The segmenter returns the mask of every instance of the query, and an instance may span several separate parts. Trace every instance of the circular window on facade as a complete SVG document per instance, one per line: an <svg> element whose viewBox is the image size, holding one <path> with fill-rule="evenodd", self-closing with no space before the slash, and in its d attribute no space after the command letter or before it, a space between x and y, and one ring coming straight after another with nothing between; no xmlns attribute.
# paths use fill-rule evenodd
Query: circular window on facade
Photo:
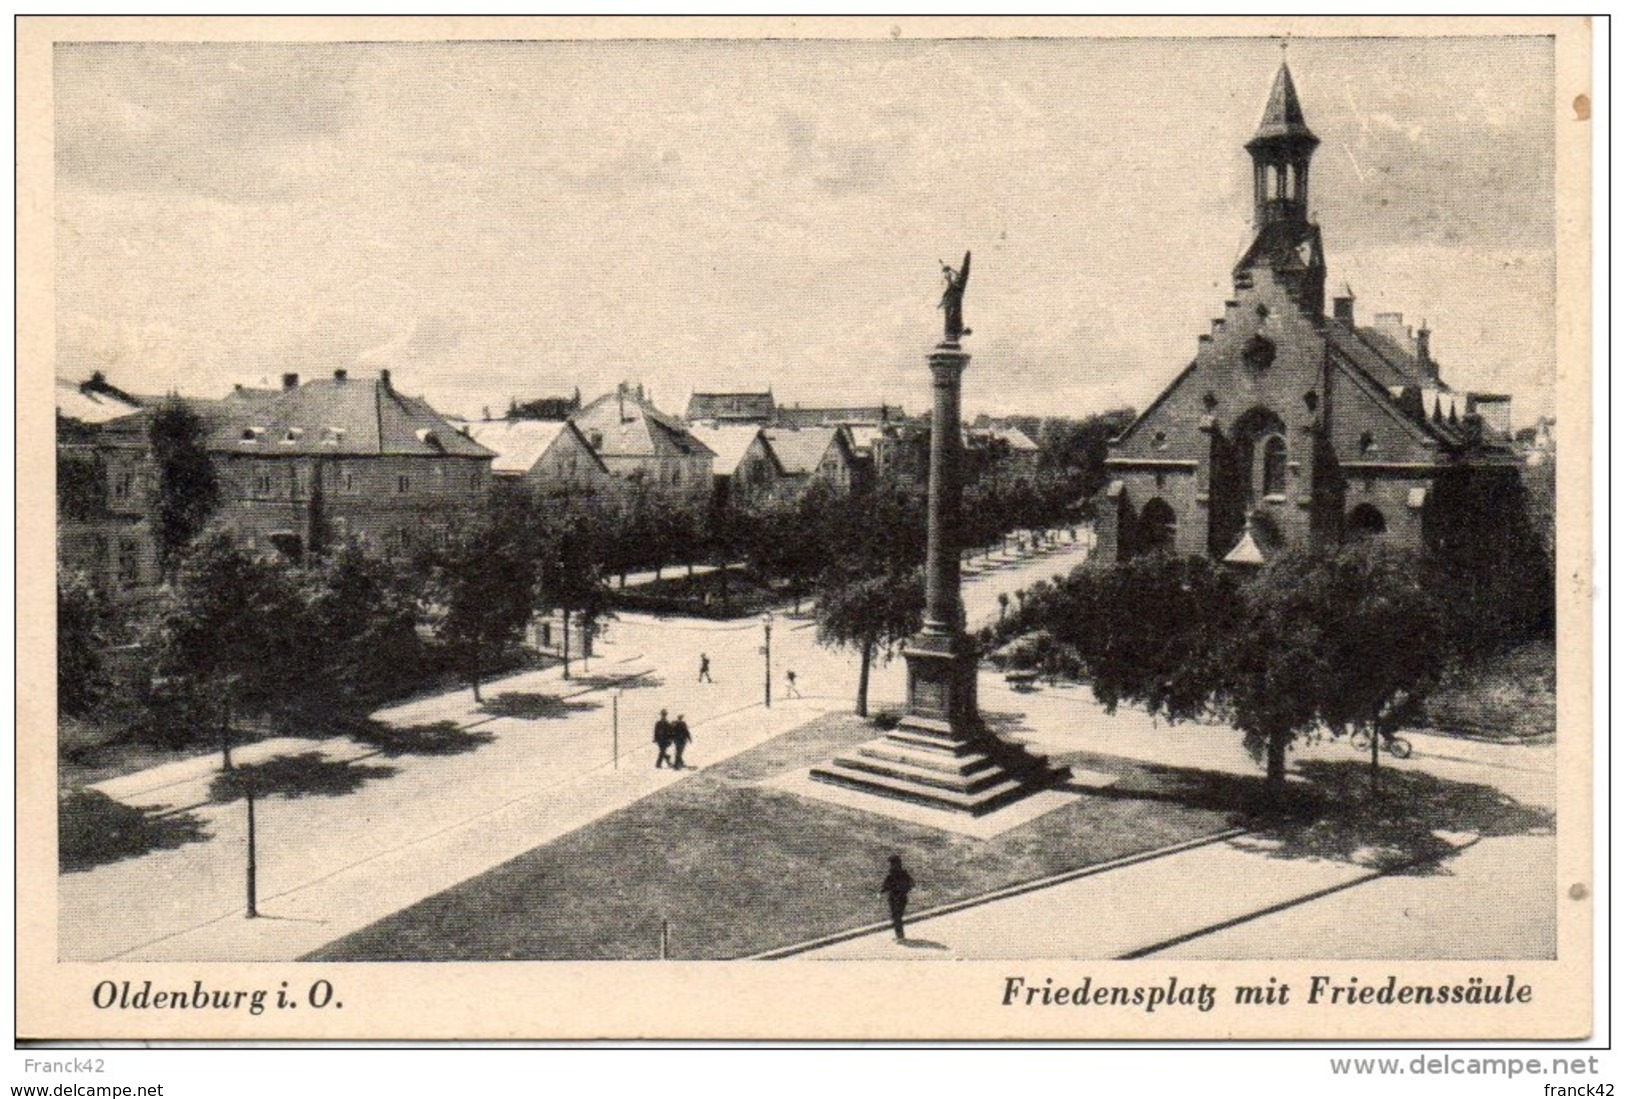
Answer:
<svg viewBox="0 0 1625 1099"><path fill-rule="evenodd" d="M1276 346L1271 340L1256 334L1247 344L1243 352L1243 357L1247 365L1254 371L1261 371L1269 367L1273 363L1276 353Z"/></svg>

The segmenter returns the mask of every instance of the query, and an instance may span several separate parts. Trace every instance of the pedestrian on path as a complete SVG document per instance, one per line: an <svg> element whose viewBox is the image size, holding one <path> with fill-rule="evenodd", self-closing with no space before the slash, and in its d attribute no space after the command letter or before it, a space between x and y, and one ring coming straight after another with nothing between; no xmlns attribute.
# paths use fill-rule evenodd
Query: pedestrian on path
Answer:
<svg viewBox="0 0 1625 1099"><path fill-rule="evenodd" d="M708 655L702 652L700 655L700 660L698 680L701 682L711 683L713 681L710 674L710 663Z"/></svg>
<svg viewBox="0 0 1625 1099"><path fill-rule="evenodd" d="M671 727L670 737L675 756L672 768L680 770L684 769L685 765L683 757L684 749L693 739L683 715L679 714L676 720Z"/></svg>
<svg viewBox="0 0 1625 1099"><path fill-rule="evenodd" d="M887 898L890 916L896 941L901 942L905 940L903 919L910 891L913 885L913 879L904 867L900 855L893 854L889 858L890 867L880 890Z"/></svg>
<svg viewBox="0 0 1625 1099"><path fill-rule="evenodd" d="M802 697L797 687L797 678L794 670L787 670L786 674L787 692L787 697L801 698Z"/></svg>
<svg viewBox="0 0 1625 1099"><path fill-rule="evenodd" d="M657 770L670 761L668 755L673 743L673 728L667 717L667 711L663 708L654 728L653 740L659 750L656 765ZM677 754L677 762L672 765L680 768L681 748Z"/></svg>

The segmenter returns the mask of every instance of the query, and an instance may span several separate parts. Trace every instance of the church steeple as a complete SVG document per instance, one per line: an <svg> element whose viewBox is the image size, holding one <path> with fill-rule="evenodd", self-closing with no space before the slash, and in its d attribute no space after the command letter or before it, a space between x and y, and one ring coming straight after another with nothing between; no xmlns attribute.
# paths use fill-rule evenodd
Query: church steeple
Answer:
<svg viewBox="0 0 1625 1099"><path fill-rule="evenodd" d="M1258 130L1245 146L1254 163L1255 239L1232 273L1238 289L1252 286L1256 271L1267 269L1277 281L1287 286L1302 309L1317 318L1323 315L1325 268L1319 229L1309 219L1309 167L1319 140L1308 127L1288 66L1283 62L1277 74Z"/></svg>
<svg viewBox="0 0 1625 1099"><path fill-rule="evenodd" d="M1253 138L1245 146L1254 161L1255 193L1255 228L1261 230L1275 222L1306 224L1308 219L1309 164L1319 140L1307 126L1289 68L1284 60L1275 79L1263 117Z"/></svg>

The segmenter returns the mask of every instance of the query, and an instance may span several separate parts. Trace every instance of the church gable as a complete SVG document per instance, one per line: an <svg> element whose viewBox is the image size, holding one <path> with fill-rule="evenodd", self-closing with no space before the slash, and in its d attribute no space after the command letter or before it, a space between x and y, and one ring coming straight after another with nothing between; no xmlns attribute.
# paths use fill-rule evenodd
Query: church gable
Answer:
<svg viewBox="0 0 1625 1099"><path fill-rule="evenodd" d="M1331 364L1329 398L1334 413L1328 424L1329 440L1339 463L1433 464L1438 461L1442 443L1437 433L1413 414L1418 410L1406 408L1366 374L1334 351L1330 359Z"/></svg>
<svg viewBox="0 0 1625 1099"><path fill-rule="evenodd" d="M1293 429L1312 425L1315 413L1306 397L1319 391L1325 342L1311 319L1302 314L1288 289L1267 276L1226 304L1224 317L1214 322L1211 332L1200 337L1197 358L1117 442L1112 458L1139 461L1163 459L1205 462L1209 455L1211 431L1230 438L1242 417L1261 410ZM1288 450L1302 446L1301 432L1289 432Z"/></svg>

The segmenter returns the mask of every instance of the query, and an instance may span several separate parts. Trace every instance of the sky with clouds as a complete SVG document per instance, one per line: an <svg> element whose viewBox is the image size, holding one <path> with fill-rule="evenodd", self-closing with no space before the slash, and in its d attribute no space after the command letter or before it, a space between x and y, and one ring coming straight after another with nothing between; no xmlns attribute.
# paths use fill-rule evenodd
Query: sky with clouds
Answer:
<svg viewBox="0 0 1625 1099"><path fill-rule="evenodd" d="M579 387L588 399L623 379L645 384L662 406L680 413L691 391L769 388L785 403L929 402L924 355L940 332L938 260L976 254L965 310L973 359L965 383L966 412L1081 415L1123 402L1143 406L1187 361L1229 292L1229 270L1249 239L1251 186L1246 153L1282 53L1270 39L1008 41L484 43L286 45L68 44L55 51L57 374L80 379L97 368L128 390L218 395L235 383L390 367L400 387L456 415ZM1288 56L1309 123L1322 140L1313 168L1311 205L1325 233L1331 287L1352 284L1361 317L1392 310L1432 326L1434 352L1454 386L1514 393L1518 423L1550 410L1554 353L1553 52L1549 38L1293 40Z"/></svg>

